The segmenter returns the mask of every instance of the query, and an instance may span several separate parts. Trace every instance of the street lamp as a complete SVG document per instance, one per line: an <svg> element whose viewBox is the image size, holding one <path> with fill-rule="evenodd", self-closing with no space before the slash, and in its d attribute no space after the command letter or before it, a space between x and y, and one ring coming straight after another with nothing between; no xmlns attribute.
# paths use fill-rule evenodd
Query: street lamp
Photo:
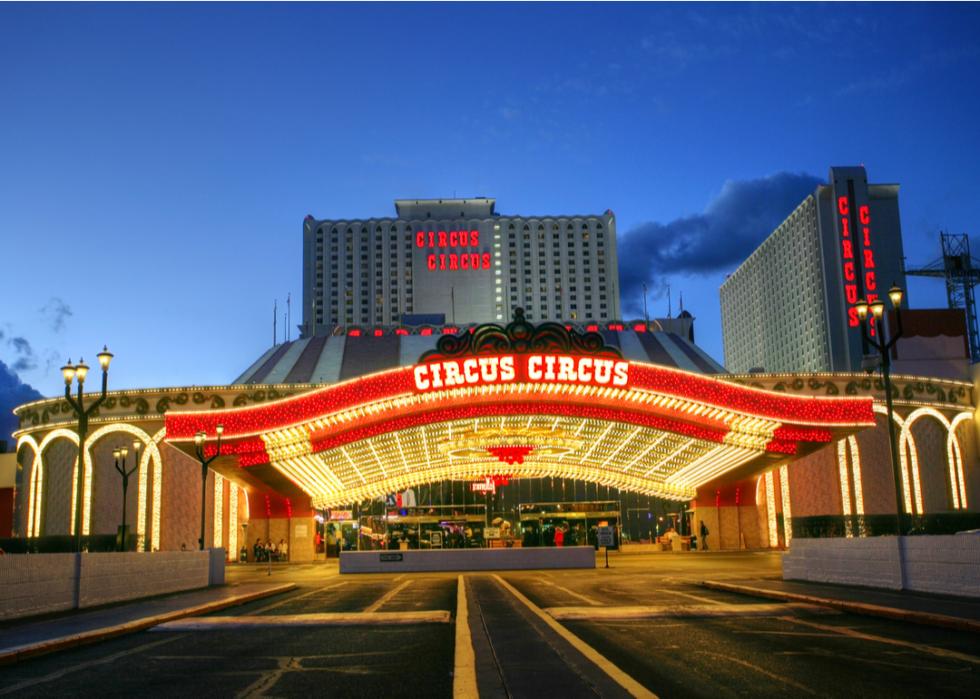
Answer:
<svg viewBox="0 0 980 699"><path fill-rule="evenodd" d="M133 441L134 461L134 465L132 469L126 471L126 461L128 453L128 448L124 447L118 448L112 451L115 461L115 468L122 478L122 520L119 529L119 539L118 546L120 551L126 551L127 532L126 517L127 495L129 477L139 468L139 450L141 445L139 441Z"/></svg>
<svg viewBox="0 0 980 699"><path fill-rule="evenodd" d="M75 551L81 552L82 520L82 504L84 500L84 458L89 418L107 397L107 381L108 369L113 356L104 345L103 351L96 355L102 370L102 384L101 395L92 402L89 406L85 408L83 388L89 368L81 358L76 366L69 361L61 369L65 382L65 398L77 418L78 451L78 462L75 491L76 493L74 505L75 515L74 527L75 531ZM72 397L71 388L73 380L77 381L77 397Z"/></svg>
<svg viewBox="0 0 980 699"><path fill-rule="evenodd" d="M882 320L885 304L881 299L876 299L869 303L863 299L859 299L856 305L857 314L861 321L861 328L864 341L879 352L886 402L889 442L896 497L896 517L897 535L901 537L903 505L901 469L896 444L890 371L891 360L890 355L892 349L903 332L900 308L904 290L894 284L888 292L888 296L895 310L897 329L886 342L883 336L883 325ZM877 329L878 341L869 337L864 321L868 318L869 310L873 316Z"/></svg>
<svg viewBox="0 0 980 699"><path fill-rule="evenodd" d="M208 458L205 453L205 445L207 438L206 431L200 431L196 433L194 438L196 455L202 467L201 524L199 544L202 552L205 548L206 496L207 491L206 480L208 467L220 454L221 438L223 431L223 425L219 423L216 427L217 440L215 454Z"/></svg>

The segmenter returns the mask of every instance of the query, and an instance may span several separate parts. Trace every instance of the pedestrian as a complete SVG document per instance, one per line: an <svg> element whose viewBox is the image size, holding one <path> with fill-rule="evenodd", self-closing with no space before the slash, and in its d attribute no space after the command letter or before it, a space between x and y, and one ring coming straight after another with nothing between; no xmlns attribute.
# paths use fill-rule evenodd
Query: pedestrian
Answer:
<svg viewBox="0 0 980 699"><path fill-rule="evenodd" d="M280 560L288 562L288 543L282 538L279 545L280 556Z"/></svg>
<svg viewBox="0 0 980 699"><path fill-rule="evenodd" d="M701 550L705 552L708 548L707 543L707 537L709 533L708 529L705 524L703 519L700 524L701 546Z"/></svg>
<svg viewBox="0 0 980 699"><path fill-rule="evenodd" d="M564 535L565 537L564 526L560 527L556 527L554 537L554 543L556 547L563 547L564 543Z"/></svg>

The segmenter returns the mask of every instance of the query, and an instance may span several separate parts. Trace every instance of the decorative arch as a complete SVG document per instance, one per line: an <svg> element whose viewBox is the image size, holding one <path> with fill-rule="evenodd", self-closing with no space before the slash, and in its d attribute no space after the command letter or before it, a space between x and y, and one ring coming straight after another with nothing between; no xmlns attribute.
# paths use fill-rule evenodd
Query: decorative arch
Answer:
<svg viewBox="0 0 980 699"><path fill-rule="evenodd" d="M32 470L36 472L36 487L32 486L31 500L34 504L33 511L33 517L29 517L29 536L39 536L40 532L43 510L43 483L44 479L43 466L43 455L48 446L57 439L63 438L67 439L77 447L79 442L77 433L64 428L58 428L47 434L42 440L38 446ZM77 480L78 458L76 454L75 464L72 470L71 480L72 484L72 496L69 525L69 533L74 535L75 510L77 498Z"/></svg>
<svg viewBox="0 0 980 699"><path fill-rule="evenodd" d="M96 430L87 438L84 458L85 462L85 479L83 510L83 534L87 535L90 531L91 513L91 502L93 466L91 450L92 445L106 435L117 432L127 434L140 440L143 446L139 467L138 487L137 530L137 536L145 536L146 494L146 473L151 459L158 464L161 458L157 443L146 431L127 423L112 423L101 427Z"/></svg>
<svg viewBox="0 0 980 699"><path fill-rule="evenodd" d="M964 509L968 507L962 450L956 431L960 424L973 418L973 412L961 412L955 416L950 423L947 436L947 453L949 470L950 486L954 509Z"/></svg>
<svg viewBox="0 0 980 699"><path fill-rule="evenodd" d="M864 515L863 488L859 446L855 436L851 435L837 442L838 465L842 500L843 515L857 514ZM853 500L852 497L852 485L853 487Z"/></svg>
<svg viewBox="0 0 980 699"><path fill-rule="evenodd" d="M34 526L35 495L39 477L38 468L40 449L35 439L30 435L23 435L18 439L17 446L17 452L19 453L22 446L28 446L32 449L31 469L28 492L28 515L26 524L27 536L29 537L33 536Z"/></svg>
<svg viewBox="0 0 980 699"><path fill-rule="evenodd" d="M941 412L931 407L920 407L910 413L907 417L903 426L900 441L900 448L903 483L907 484L908 472L911 473L915 499L915 510L912 509L912 503L906 486L906 512L923 514L923 507L917 449L911 431L913 425L921 418L927 416L934 418L947 430L947 458L951 449L949 439L950 422ZM906 445L910 446L906 455ZM958 443L955 449L959 449Z"/></svg>

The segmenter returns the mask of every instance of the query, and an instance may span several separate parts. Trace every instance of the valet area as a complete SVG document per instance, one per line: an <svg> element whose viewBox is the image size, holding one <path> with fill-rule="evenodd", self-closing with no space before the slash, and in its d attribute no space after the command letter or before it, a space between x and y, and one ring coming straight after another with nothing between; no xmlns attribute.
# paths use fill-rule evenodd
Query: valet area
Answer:
<svg viewBox="0 0 980 699"><path fill-rule="evenodd" d="M284 343L268 350L231 385L111 391L90 418L81 461L74 413L63 397L19 406L14 534L39 542L58 536L113 537L125 515L128 548L141 551L197 549L203 515L206 547L224 548L230 561L255 560L257 545L285 543L283 560L308 561L352 550L598 546L598 531L611 526L622 550L660 548L671 530L686 543L706 531L708 550L767 549L791 546L794 523L842 516L855 527L864 518L894 514L896 498L881 380L867 373L729 375L689 340L647 321L584 327L528 322L518 312L513 323L415 329L363 328ZM895 428L902 470L900 497L910 515L966 511L979 502L974 385L968 381L893 375ZM121 445L129 449L132 483L123 502L116 465ZM202 459L207 473L202 514Z"/></svg>

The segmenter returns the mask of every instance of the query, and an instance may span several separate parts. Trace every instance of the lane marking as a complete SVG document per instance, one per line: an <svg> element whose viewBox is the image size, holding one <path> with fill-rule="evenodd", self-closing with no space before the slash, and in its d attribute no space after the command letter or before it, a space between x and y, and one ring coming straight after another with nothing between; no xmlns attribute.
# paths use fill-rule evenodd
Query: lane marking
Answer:
<svg viewBox="0 0 980 699"><path fill-rule="evenodd" d="M861 632L851 628L820 624L792 617L780 617L780 619L793 623L858 639L877 642L911 649L940 657L956 659L975 664L980 665L980 657L970 655L933 646Z"/></svg>
<svg viewBox="0 0 980 699"><path fill-rule="evenodd" d="M364 613L374 613L381 607L389 601L402 590L412 584L413 580L409 579L389 591L371 605L364 610Z"/></svg>
<svg viewBox="0 0 980 699"><path fill-rule="evenodd" d="M726 660L731 662L756 671L765 676L785 684L815 697L818 693L808 687L786 677L774 673L759 666L739 658L709 651L696 650L697 653Z"/></svg>
<svg viewBox="0 0 980 699"><path fill-rule="evenodd" d="M556 620L576 620L597 621L611 619L675 618L705 618L728 617L765 616L779 617L789 611L797 611L818 614L836 614L835 610L828 610L820 606L797 603L766 603L762 604L714 605L660 606L646 606L638 605L595 608L596 607L551 607L543 610Z"/></svg>
<svg viewBox="0 0 980 699"><path fill-rule="evenodd" d="M457 598L453 684L453 698L458 699L471 699L479 696L475 664L475 655L469 623L468 606L464 576L460 574L457 579Z"/></svg>
<svg viewBox="0 0 980 699"><path fill-rule="evenodd" d="M276 615L260 616L232 616L200 617L180 619L154 627L151 631L206 631L236 628L304 627L317 626L388 625L397 624L451 623L450 611L443 610L433 611L322 613Z"/></svg>
<svg viewBox="0 0 980 699"><path fill-rule="evenodd" d="M635 697L646 699L657 699L657 696L619 668L613 663L579 638L538 607L513 586L504 580L495 573L492 577L522 603L551 629L569 643L590 661L603 671L614 681ZM594 607L589 610L595 611Z"/></svg>
<svg viewBox="0 0 980 699"><path fill-rule="evenodd" d="M186 636L174 636L147 643L133 648L100 658L72 665L40 677L22 681L16 684L0 687L0 695L11 694L27 688L59 679L69 674L96 666L111 663L121 658L182 639Z"/></svg>
<svg viewBox="0 0 980 699"><path fill-rule="evenodd" d="M344 586L347 581L315 589L309 592L282 600L260 608L253 611L252 614L260 614L264 612L284 606L294 601L302 599L337 588Z"/></svg>
<svg viewBox="0 0 980 699"><path fill-rule="evenodd" d="M603 603L587 596L571 590L543 577L535 578L535 579L542 584L548 585L556 588L564 592L569 595L579 599L593 606L604 606Z"/></svg>

